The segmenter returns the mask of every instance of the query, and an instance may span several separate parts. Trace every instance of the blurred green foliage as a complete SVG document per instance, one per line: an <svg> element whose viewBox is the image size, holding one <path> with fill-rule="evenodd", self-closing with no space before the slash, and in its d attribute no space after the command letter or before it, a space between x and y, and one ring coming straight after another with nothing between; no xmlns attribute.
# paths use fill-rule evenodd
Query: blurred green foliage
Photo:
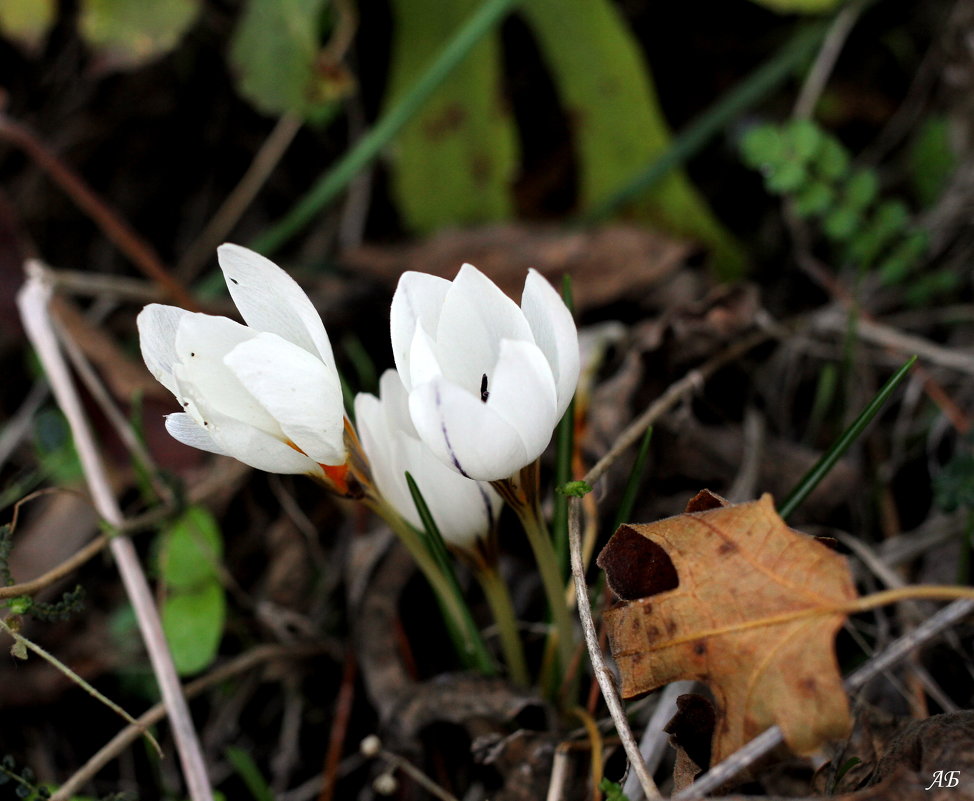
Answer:
<svg viewBox="0 0 974 801"><path fill-rule="evenodd" d="M883 285L902 287L906 302L917 305L928 302L932 297L955 289L961 277L952 270L921 270L928 250L928 235L918 224L902 198L881 196L879 173L873 168L854 166L851 155L840 141L809 120L797 119L781 125L765 124L751 128L742 139L741 150L745 163L762 172L766 189L791 201L798 216L816 224L831 245L836 259L864 273L873 270Z"/></svg>

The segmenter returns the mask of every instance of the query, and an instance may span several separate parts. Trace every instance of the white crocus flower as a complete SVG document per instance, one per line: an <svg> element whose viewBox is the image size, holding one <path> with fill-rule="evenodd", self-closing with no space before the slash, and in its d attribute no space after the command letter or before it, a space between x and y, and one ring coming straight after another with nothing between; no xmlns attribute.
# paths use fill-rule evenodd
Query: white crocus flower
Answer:
<svg viewBox="0 0 974 801"><path fill-rule="evenodd" d="M543 453L575 390L579 374L579 348L576 328L571 314L556 291L536 270L528 271L520 308L473 265L464 264L454 281L416 272L403 273L392 301L391 334L395 363L409 395L410 416L420 437L443 462L468 478L491 481L509 478Z"/></svg>
<svg viewBox="0 0 974 801"><path fill-rule="evenodd" d="M406 471L412 475L443 538L453 545L473 551L478 540L486 539L492 533L502 502L500 496L486 483L470 480L444 465L419 438L410 418L407 393L395 370L389 369L380 378L379 397L363 392L355 397L356 427L370 465L372 478L378 491L388 504L418 530L423 527L405 478Z"/></svg>
<svg viewBox="0 0 974 801"><path fill-rule="evenodd" d="M343 493L347 492L342 391L328 335L310 300L295 281L271 261L243 247L226 244L218 248L218 259L231 295L246 325L224 318L157 304L148 305L137 317L143 358L153 376L176 396L184 411L166 416L166 428L179 442L210 452L227 455L260 470L285 474L310 474Z"/></svg>

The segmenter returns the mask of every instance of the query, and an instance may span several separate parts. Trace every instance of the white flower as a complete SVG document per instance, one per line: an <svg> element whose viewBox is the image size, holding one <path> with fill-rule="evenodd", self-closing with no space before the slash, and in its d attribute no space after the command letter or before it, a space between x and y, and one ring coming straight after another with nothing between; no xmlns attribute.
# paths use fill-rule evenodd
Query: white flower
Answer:
<svg viewBox="0 0 974 801"><path fill-rule="evenodd" d="M314 306L295 281L271 261L243 247L225 244L218 249L218 259L232 297L247 326L228 319L157 304L148 305L137 317L143 358L153 376L176 396L184 411L166 417L166 429L180 442L210 452L227 455L253 467L273 473L310 474L344 488L344 412L341 387L327 333Z"/></svg>
<svg viewBox="0 0 974 801"><path fill-rule="evenodd" d="M500 496L487 484L465 478L439 461L418 436L410 418L407 393L395 370L389 369L380 378L379 397L361 392L355 399L356 424L371 470L373 480L380 494L404 518L416 528L423 529L404 475L407 470L416 482L443 538L448 542L459 547L472 548L478 538L486 538L493 529L502 503Z"/></svg>
<svg viewBox="0 0 974 801"><path fill-rule="evenodd" d="M418 434L441 461L469 478L495 481L513 476L518 470L534 461L548 445L554 428L572 398L579 377L579 348L575 324L559 295L539 273L531 269L526 280L520 308L474 266L465 263L453 282L427 274L408 272L402 275L391 305L391 339L396 366L409 395L409 411Z"/></svg>

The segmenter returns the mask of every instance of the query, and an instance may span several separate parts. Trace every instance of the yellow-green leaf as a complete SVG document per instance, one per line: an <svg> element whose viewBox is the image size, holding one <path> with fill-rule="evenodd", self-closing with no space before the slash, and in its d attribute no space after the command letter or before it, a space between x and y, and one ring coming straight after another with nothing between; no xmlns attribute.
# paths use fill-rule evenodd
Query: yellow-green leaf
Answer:
<svg viewBox="0 0 974 801"><path fill-rule="evenodd" d="M196 18L200 7L200 0L82 0L79 11L79 28L84 39L98 51L108 65L121 69L135 68L170 51L174 47Z"/></svg>
<svg viewBox="0 0 974 801"><path fill-rule="evenodd" d="M163 629L169 645L177 671L182 675L189 675L200 671L209 666L215 657L221 640L224 626L226 606L223 587L217 581L211 581L196 590L175 593L166 598L161 611Z"/></svg>
<svg viewBox="0 0 974 801"><path fill-rule="evenodd" d="M327 79L318 68L318 59L321 48L321 21L325 0L248 0L234 35L230 55L230 61L237 76L238 88L242 95L261 112L276 116L289 112L305 117L311 116L329 104L333 98L326 85Z"/></svg>
<svg viewBox="0 0 974 801"><path fill-rule="evenodd" d="M753 0L753 2L780 13L801 13L812 14L828 12L840 4L843 0Z"/></svg>
<svg viewBox="0 0 974 801"><path fill-rule="evenodd" d="M477 44L397 137L392 153L393 173L392 187L399 211L408 227L425 232L446 225L476 224L508 218L512 210L510 186L517 163L516 138L511 117L502 98L500 43L493 31ZM479 5L475 0L394 0L395 28L386 105L391 105L408 90L435 54Z"/></svg>
<svg viewBox="0 0 974 801"><path fill-rule="evenodd" d="M572 121L580 188L579 210L583 212L600 204L669 147L670 132L658 103L651 75L635 40L612 3L607 0L533 0L519 7L534 31L557 88L567 117ZM736 271L742 259L738 246L718 222L683 172L675 169L629 211L635 216L710 246L727 275Z"/></svg>
<svg viewBox="0 0 974 801"><path fill-rule="evenodd" d="M57 9L56 0L0 0L0 34L14 41L29 52L37 50L55 19Z"/></svg>

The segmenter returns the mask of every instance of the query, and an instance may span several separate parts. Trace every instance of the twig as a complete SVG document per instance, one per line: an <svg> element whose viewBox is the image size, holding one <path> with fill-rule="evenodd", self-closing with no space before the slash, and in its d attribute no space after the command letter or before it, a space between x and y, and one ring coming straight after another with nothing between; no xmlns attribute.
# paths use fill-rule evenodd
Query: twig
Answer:
<svg viewBox="0 0 974 801"><path fill-rule="evenodd" d="M333 797L344 743L351 714L355 692L355 683L357 671L357 665L353 650L346 657L342 680L336 700L322 777L322 788L318 797L319 801L330 801Z"/></svg>
<svg viewBox="0 0 974 801"><path fill-rule="evenodd" d="M580 525L580 499L572 498L569 504L569 548L572 572L576 589L577 607L593 670L631 766L636 773L645 796L649 799L660 799L661 795L640 754L638 745L629 726L615 687L613 675L607 666L600 647L593 619L582 559Z"/></svg>
<svg viewBox="0 0 974 801"><path fill-rule="evenodd" d="M51 797L51 801L67 801L74 796L109 762L134 742L140 735L140 731L157 723L166 717L166 707L164 703L157 703L138 718L135 726L131 725L122 730L89 759L77 772L64 782ZM190 699L236 675L251 669L264 662L279 659L301 658L320 654L325 650L324 646L293 646L263 645L245 653L186 685L183 689L185 697Z"/></svg>
<svg viewBox="0 0 974 801"><path fill-rule="evenodd" d="M800 119L810 118L839 56L852 29L871 0L855 0L842 7L831 23L821 47L809 71L793 108L792 117Z"/></svg>
<svg viewBox="0 0 974 801"><path fill-rule="evenodd" d="M88 543L58 565L40 576L30 581L7 586L0 588L0 600L10 598L27 595L32 595L58 581L74 571L90 559L102 551L109 541L109 537L103 534Z"/></svg>
<svg viewBox="0 0 974 801"><path fill-rule="evenodd" d="M147 276L163 287L169 296L181 306L191 310L197 310L198 306L181 283L174 279L152 247L143 239L69 167L65 164L25 126L15 121L0 111L0 137L20 148L75 202L77 206L95 222L109 240L121 251Z"/></svg>
<svg viewBox="0 0 974 801"><path fill-rule="evenodd" d="M182 281L190 282L198 275L200 270L243 215L278 164L303 124L302 117L289 113L282 116L260 148L242 178L226 198L205 228L186 250L176 265L175 272Z"/></svg>
<svg viewBox="0 0 974 801"><path fill-rule="evenodd" d="M621 454L638 440L645 430L683 398L702 385L715 371L738 358L773 335L770 331L759 331L743 338L698 367L690 371L682 378L672 384L638 417L621 433L612 447L587 473L583 480L591 485L603 475Z"/></svg>
<svg viewBox="0 0 974 801"><path fill-rule="evenodd" d="M116 713L131 725L140 729L140 733L146 737L160 758L164 756L162 750L154 736L144 727L140 727L137 721L123 708L102 693L56 657L45 649L20 633L4 619L0 617L0 628L14 639L16 643L33 652L52 666L71 681L82 688L90 695Z"/></svg>
<svg viewBox="0 0 974 801"><path fill-rule="evenodd" d="M121 526L123 517L113 493L92 433L59 346L48 310L52 292L43 267L37 262L28 262L25 267L28 279L18 294L17 300L24 327L43 365L56 398L69 423L96 509L110 525ZM128 596L132 604L164 701L168 709L173 733L190 797L194 801L212 801L212 794L200 745L172 661L151 592L131 540L123 535L110 539L110 546Z"/></svg>
<svg viewBox="0 0 974 801"><path fill-rule="evenodd" d="M974 600L964 600L953 602L933 615L912 631L894 641L883 652L869 660L846 679L844 685L847 692L853 693L863 688L870 680L883 673L920 645L928 641L942 631L974 611ZM773 726L703 775L689 787L672 797L672 801L683 801L701 797L715 790L784 741L779 726Z"/></svg>

